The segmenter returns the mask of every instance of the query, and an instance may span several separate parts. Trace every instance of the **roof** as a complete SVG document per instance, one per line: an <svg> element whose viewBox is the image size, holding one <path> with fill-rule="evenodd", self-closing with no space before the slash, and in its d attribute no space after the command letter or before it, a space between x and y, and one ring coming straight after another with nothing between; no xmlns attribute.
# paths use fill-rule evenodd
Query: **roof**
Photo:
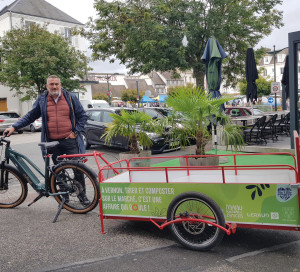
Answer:
<svg viewBox="0 0 300 272"><path fill-rule="evenodd" d="M138 87L140 91L144 91L149 90L151 91L152 95L156 95L155 94L153 87L150 85L148 85L145 79L130 79L126 78L124 79L128 87L128 89L137 89L137 88L136 82L138 82Z"/></svg>
<svg viewBox="0 0 300 272"><path fill-rule="evenodd" d="M155 85L165 85L165 83L164 82L158 74L158 73L154 71L150 73L149 76L154 84Z"/></svg>
<svg viewBox="0 0 300 272"><path fill-rule="evenodd" d="M95 84L91 85L92 95L93 96L95 96L99 94L107 94L107 84L105 83L98 83L100 84ZM126 90L126 89L125 85L109 85L109 88L112 93L112 97L121 97L122 93L122 91Z"/></svg>
<svg viewBox="0 0 300 272"><path fill-rule="evenodd" d="M3 8L0 12L0 16L8 12L11 12L17 14L22 14L37 17L49 19L57 21L66 22L70 23L83 25L82 23L75 19L70 16L64 12L55 7L49 3L43 0L16 0L11 4Z"/></svg>
<svg viewBox="0 0 300 272"><path fill-rule="evenodd" d="M266 53L263 58L260 59L258 65L259 66L263 66L265 65L264 61L264 57L267 56L270 56L271 58L270 63L269 61L268 65L274 65L274 51L270 49L267 48L266 51ZM283 59L282 63L285 63L286 59L286 57L289 53L289 48L287 47L277 51L276 49L275 51L277 56L279 54L284 54L285 56L284 61ZM276 65L277 64L280 62L276 61Z"/></svg>

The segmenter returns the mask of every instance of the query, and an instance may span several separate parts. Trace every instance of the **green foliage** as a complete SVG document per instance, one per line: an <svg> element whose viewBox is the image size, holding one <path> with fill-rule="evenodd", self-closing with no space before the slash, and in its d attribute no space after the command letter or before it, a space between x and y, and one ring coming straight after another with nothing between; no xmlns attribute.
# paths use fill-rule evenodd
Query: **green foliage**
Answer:
<svg viewBox="0 0 300 272"><path fill-rule="evenodd" d="M98 13L98 18L88 24L89 29L83 30L82 34L90 40L94 58L103 60L109 58L113 62L117 59L134 73L148 73L154 70L159 71L164 71L180 69L184 70L192 68L197 82L197 86L204 86L205 65L201 59L207 42L210 37L215 36L224 49L228 56L223 62L223 74L228 85L236 86L239 76L244 76L246 53L248 47L253 47L264 37L270 34L273 29L282 27L282 12L274 8L281 4L283 0L243 0L239 1L233 0L198 0L153 0L143 1L137 0L121 1L95 0L95 7ZM183 47L182 40L185 35L188 41L187 47Z"/></svg>
<svg viewBox="0 0 300 272"><path fill-rule="evenodd" d="M260 76L259 77L256 81L257 89L257 93L258 97L262 96L266 96L270 95L271 91L271 82L273 81L266 80L264 77ZM245 95L246 95L247 85L247 83L245 79L243 81L239 82L239 86L240 94Z"/></svg>
<svg viewBox="0 0 300 272"><path fill-rule="evenodd" d="M231 118L220 111L220 106L229 101L232 100L232 97L221 97L214 99L207 93L199 88L191 87L188 88L182 87L175 90L168 98L166 102L168 106L173 108L175 112L180 112L183 116L180 122L182 126L175 127L169 134L173 136L173 141L179 141L183 146L189 144L191 139L196 141L196 148L195 155L205 155L205 145L210 141L211 137L210 133L207 128L209 124L215 120L219 120L223 127L223 138L227 144L236 149L244 144L240 128L231 123Z"/></svg>
<svg viewBox="0 0 300 272"><path fill-rule="evenodd" d="M61 35L57 33L53 34L47 31L46 26L32 25L19 28L13 29L5 34L0 40L1 45L0 50L0 56L1 60L0 67L0 83L10 87L11 91L15 91L25 99L34 98L45 90L46 81L49 75L55 74L60 77L63 87L71 91L78 89L82 89L79 80L74 77L83 78L87 70L87 60L84 54L71 47L67 40Z"/></svg>
<svg viewBox="0 0 300 272"><path fill-rule="evenodd" d="M122 101L127 102L131 102L135 103L139 102L137 100L137 90L133 89L128 89L123 91L122 90L121 99ZM145 93L145 91L139 90L139 101L140 101Z"/></svg>
<svg viewBox="0 0 300 272"><path fill-rule="evenodd" d="M109 99L107 94L99 94L92 97L94 100L104 100L108 102Z"/></svg>
<svg viewBox="0 0 300 272"><path fill-rule="evenodd" d="M122 109L120 115L113 113L109 115L114 119L112 123L108 125L105 133L102 137L105 139L105 143L109 144L112 141L113 137L120 136L126 137L129 141L130 145L130 152L134 154L140 153L139 145L145 149L147 149L152 145L152 141L150 137L150 134L145 131L158 132L162 133L163 127L159 120L152 120L151 116L144 112L132 112L126 111Z"/></svg>

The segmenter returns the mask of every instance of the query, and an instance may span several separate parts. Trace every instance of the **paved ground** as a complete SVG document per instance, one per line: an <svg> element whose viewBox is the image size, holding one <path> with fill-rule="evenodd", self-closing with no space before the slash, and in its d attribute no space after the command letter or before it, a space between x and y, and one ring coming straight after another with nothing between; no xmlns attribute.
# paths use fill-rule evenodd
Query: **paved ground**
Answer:
<svg viewBox="0 0 300 272"><path fill-rule="evenodd" d="M300 251L300 233L296 232L264 230L238 229L236 235L225 236L221 244L210 252L196 252L185 249L173 240L168 230L161 231L149 223L118 220L104 220L106 235L100 234L99 208L85 215L75 215L67 211L63 210L57 223L51 223L57 209L57 203L51 198L45 198L30 207L26 205L37 195L31 189L29 195L24 204L14 209L0 210L0 272L59 271L106 271L141 271L145 272L157 270L177 272L181 271L198 272L255 272L260 271L271 272L288 271L295 272L300 271L299 255ZM41 133L24 133L24 135L14 135L10 137L16 148L27 149L27 153L35 154L42 162L38 148L33 148L39 140ZM284 138L277 143L276 147L287 148L288 137ZM178 154L187 151L182 150L165 155ZM257 146L256 150L260 150L263 146Z"/></svg>

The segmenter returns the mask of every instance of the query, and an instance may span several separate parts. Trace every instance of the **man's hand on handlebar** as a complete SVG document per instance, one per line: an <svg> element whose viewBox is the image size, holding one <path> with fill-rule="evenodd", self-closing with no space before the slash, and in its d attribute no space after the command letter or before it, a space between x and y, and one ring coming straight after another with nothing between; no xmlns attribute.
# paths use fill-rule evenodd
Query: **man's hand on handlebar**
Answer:
<svg viewBox="0 0 300 272"><path fill-rule="evenodd" d="M5 131L3 133L3 135L8 137L15 131L14 127L12 127L5 129Z"/></svg>

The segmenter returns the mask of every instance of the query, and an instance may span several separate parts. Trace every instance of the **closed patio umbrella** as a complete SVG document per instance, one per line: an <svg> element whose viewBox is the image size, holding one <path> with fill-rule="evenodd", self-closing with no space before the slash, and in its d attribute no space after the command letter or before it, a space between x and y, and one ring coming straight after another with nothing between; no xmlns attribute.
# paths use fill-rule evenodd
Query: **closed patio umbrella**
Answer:
<svg viewBox="0 0 300 272"><path fill-rule="evenodd" d="M247 89L246 93L247 101L248 103L250 99L251 104L253 101L257 101L257 90L256 79L258 79L258 74L255 60L253 48L249 48L247 49L246 60L246 71Z"/></svg>
<svg viewBox="0 0 300 272"><path fill-rule="evenodd" d="M216 98L221 96L219 89L220 89L221 81L221 67L222 61L227 55L221 46L218 42L215 37L211 37L208 41L206 45L202 59L205 63L206 67L206 77L208 88L210 93L213 98Z"/></svg>
<svg viewBox="0 0 300 272"><path fill-rule="evenodd" d="M281 81L283 85L285 85L286 100L288 97L289 99L289 57L287 54L285 64L283 72L282 80Z"/></svg>
<svg viewBox="0 0 300 272"><path fill-rule="evenodd" d="M216 98L221 97L220 89L221 81L221 67L222 61L227 55L221 46L218 42L214 36L208 40L203 55L201 59L205 62L206 70L206 77L208 89L210 94L212 98ZM215 150L216 155L217 153L217 147L216 124L212 125L215 121L215 117L213 115L211 119L212 133L214 140ZM220 108L220 112L225 110L224 104Z"/></svg>

